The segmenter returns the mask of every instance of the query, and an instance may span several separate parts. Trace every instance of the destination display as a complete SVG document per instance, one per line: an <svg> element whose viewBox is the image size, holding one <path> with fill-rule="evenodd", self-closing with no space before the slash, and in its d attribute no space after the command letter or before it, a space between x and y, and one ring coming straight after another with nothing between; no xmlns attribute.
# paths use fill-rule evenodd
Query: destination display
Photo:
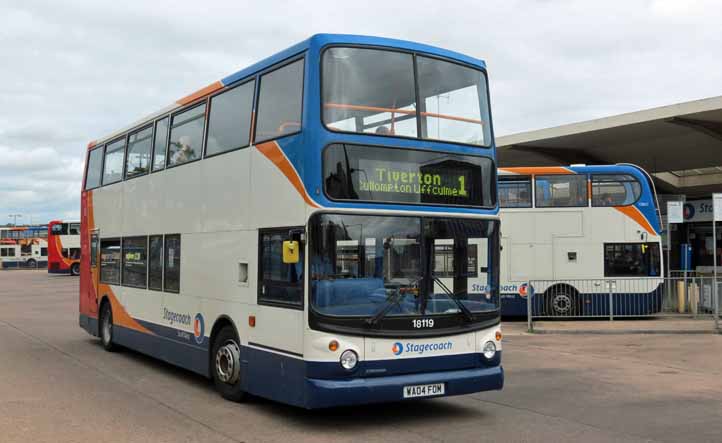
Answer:
<svg viewBox="0 0 722 443"><path fill-rule="evenodd" d="M489 158L473 156L415 150L336 144L328 147L324 153L324 182L327 195L333 200L352 200L399 203L474 206L494 206L491 182L494 178L493 164Z"/></svg>

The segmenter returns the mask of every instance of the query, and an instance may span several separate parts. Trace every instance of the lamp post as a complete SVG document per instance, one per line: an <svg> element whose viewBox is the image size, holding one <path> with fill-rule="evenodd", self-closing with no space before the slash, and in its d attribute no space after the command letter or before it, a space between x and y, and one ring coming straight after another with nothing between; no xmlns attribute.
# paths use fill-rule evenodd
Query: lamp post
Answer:
<svg viewBox="0 0 722 443"><path fill-rule="evenodd" d="M22 218L22 214L11 214L7 216L14 219L13 220L13 226L17 226L17 218Z"/></svg>

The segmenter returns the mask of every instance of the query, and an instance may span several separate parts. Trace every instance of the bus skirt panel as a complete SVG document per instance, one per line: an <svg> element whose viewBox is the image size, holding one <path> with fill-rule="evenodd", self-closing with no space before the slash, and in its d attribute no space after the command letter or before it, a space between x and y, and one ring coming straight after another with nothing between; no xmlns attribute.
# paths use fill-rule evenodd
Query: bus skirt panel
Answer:
<svg viewBox="0 0 722 443"><path fill-rule="evenodd" d="M304 361L303 355L250 343L241 346L241 381L246 392L264 398L309 409L404 400L404 388L409 386L444 384L444 396L461 395L484 391L502 389L504 382L504 371L500 364L501 350L490 362L483 362L480 354L453 355L383 361L360 361L358 369L345 377L332 376L339 362L326 362ZM209 358L208 339L197 345L178 337L178 330L146 322L142 322L151 332L144 332L119 325L113 325L113 339L117 344L205 376L209 376ZM97 335L98 320L82 314L79 321L81 327L93 335ZM375 370L388 365L389 375L377 376L363 376L366 365Z"/></svg>
<svg viewBox="0 0 722 443"><path fill-rule="evenodd" d="M404 400L404 388L408 386L430 385L442 383L444 387L444 394L439 396L449 396L469 394L477 392L502 389L504 381L504 372L501 366L438 372L433 372L379 377L357 378L346 380L307 379L306 384L307 396L305 408L316 408L384 402L392 402Z"/></svg>

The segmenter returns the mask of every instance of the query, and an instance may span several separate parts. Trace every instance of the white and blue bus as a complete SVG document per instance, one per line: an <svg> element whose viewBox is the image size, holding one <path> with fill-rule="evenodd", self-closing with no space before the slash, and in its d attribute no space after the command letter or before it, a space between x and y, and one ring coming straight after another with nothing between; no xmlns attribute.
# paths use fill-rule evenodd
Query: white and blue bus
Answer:
<svg viewBox="0 0 722 443"><path fill-rule="evenodd" d="M502 315L527 315L528 282L534 281L533 315L554 317L595 316L609 316L609 296L611 288L614 316L640 316L659 312L662 307L663 264L661 250L661 222L654 185L647 172L633 164L592 166L574 165L567 167L515 167L499 169L499 199L502 224L501 281Z"/></svg>
<svg viewBox="0 0 722 443"><path fill-rule="evenodd" d="M238 401L247 393L306 408L314 408L465 394L502 388L499 276L499 230L494 143L485 62L468 56L413 42L350 35L318 35L215 83L126 128L89 144L82 198L80 325L110 349L119 344L210 377L223 397ZM484 284L485 291L471 291L472 284ZM443 266L444 285L435 271Z"/></svg>

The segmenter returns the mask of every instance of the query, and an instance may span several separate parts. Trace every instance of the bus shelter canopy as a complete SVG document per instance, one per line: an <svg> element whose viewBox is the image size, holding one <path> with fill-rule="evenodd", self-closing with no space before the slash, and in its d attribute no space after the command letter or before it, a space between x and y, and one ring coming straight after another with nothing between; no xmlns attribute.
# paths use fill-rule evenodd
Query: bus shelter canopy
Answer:
<svg viewBox="0 0 722 443"><path fill-rule="evenodd" d="M642 167L652 174L660 193L685 195L689 198L708 197L710 193L722 191L722 96L720 96L544 129L520 133L497 138L499 167L524 166L551 166L556 165L633 163Z"/></svg>

